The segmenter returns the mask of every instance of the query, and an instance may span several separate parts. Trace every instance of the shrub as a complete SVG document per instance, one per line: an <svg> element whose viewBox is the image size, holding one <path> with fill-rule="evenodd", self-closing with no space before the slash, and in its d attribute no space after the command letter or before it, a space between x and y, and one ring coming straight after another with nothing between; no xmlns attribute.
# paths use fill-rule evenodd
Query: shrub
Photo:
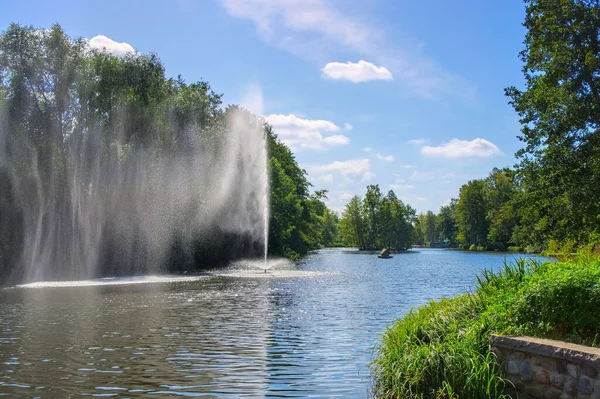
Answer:
<svg viewBox="0 0 600 399"><path fill-rule="evenodd" d="M469 251L475 251L477 248L475 244L473 244L469 247Z"/></svg>
<svg viewBox="0 0 600 399"><path fill-rule="evenodd" d="M522 252L522 248L518 246L509 246L507 249L508 252L513 252L517 253Z"/></svg>
<svg viewBox="0 0 600 399"><path fill-rule="evenodd" d="M374 396L381 398L464 398L501 397L505 385L501 371L488 347L487 341L491 333L533 336L564 340L580 344L598 346L600 342L600 269L600 259L589 254L575 256L572 260L557 263L519 260L497 272L485 271L478 277L478 287L474 293L430 303L411 312L388 329L383 336L372 368L374 380Z"/></svg>

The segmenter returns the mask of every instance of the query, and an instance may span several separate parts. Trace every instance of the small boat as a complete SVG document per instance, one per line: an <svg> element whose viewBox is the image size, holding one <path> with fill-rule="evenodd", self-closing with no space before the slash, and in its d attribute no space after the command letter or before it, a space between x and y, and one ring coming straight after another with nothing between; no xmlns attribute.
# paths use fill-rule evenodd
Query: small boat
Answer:
<svg viewBox="0 0 600 399"><path fill-rule="evenodd" d="M391 251L389 249L385 248L380 252L380 255L378 255L378 258L385 259L389 259L394 257L390 255L391 253Z"/></svg>

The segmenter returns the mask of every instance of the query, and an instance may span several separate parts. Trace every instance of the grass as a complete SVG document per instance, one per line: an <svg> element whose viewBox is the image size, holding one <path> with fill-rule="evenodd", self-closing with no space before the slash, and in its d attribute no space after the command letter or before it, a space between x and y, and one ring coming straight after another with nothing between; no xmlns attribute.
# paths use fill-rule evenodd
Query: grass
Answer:
<svg viewBox="0 0 600 399"><path fill-rule="evenodd" d="M506 384L499 366L488 345L490 333L533 336L556 339L587 345L598 346L600 334L600 268L599 257L579 255L573 259L556 263L519 260L497 272L484 271L478 278L478 286L474 293L432 302L411 312L388 329L383 336L372 366L374 396L381 398L502 398Z"/></svg>

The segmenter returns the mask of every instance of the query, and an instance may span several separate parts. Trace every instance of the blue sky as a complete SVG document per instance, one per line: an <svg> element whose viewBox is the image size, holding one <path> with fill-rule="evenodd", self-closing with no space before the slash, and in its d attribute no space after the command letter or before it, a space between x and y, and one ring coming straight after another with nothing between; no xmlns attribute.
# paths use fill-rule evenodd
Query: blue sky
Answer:
<svg viewBox="0 0 600 399"><path fill-rule="evenodd" d="M459 187L470 179L485 177L493 167L513 166L515 151L520 148L518 119L503 93L503 87L523 84L518 52L522 49L524 7L520 0L489 1L479 0L414 2L403 0L287 0L59 1L1 0L0 26L4 29L11 21L45 28L58 21L70 36L92 38L101 35L109 38L95 41L116 51L127 51L131 46L140 52L156 52L164 62L168 76L182 75L186 81L207 80L216 92L224 93L224 103L240 103L265 116L273 125L280 138L291 146L301 167L306 169L315 189L328 189L330 206L339 211L353 194L363 194L367 184L379 184L384 192L391 189L420 212L437 209L458 193Z"/></svg>

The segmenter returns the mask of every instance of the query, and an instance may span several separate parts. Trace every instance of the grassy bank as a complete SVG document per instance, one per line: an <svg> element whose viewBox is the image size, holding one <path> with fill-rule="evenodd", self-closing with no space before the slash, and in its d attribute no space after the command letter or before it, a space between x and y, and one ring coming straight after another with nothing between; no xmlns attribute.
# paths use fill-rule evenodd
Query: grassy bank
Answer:
<svg viewBox="0 0 600 399"><path fill-rule="evenodd" d="M520 260L496 273L484 272L478 279L478 287L474 293L434 302L415 310L397 322L383 335L376 359L373 363L374 395L379 398L501 398L505 384L500 369L487 343L490 333L533 336L564 340L580 344L598 346L600 342L600 263L598 257L579 255L573 259L556 263Z"/></svg>

